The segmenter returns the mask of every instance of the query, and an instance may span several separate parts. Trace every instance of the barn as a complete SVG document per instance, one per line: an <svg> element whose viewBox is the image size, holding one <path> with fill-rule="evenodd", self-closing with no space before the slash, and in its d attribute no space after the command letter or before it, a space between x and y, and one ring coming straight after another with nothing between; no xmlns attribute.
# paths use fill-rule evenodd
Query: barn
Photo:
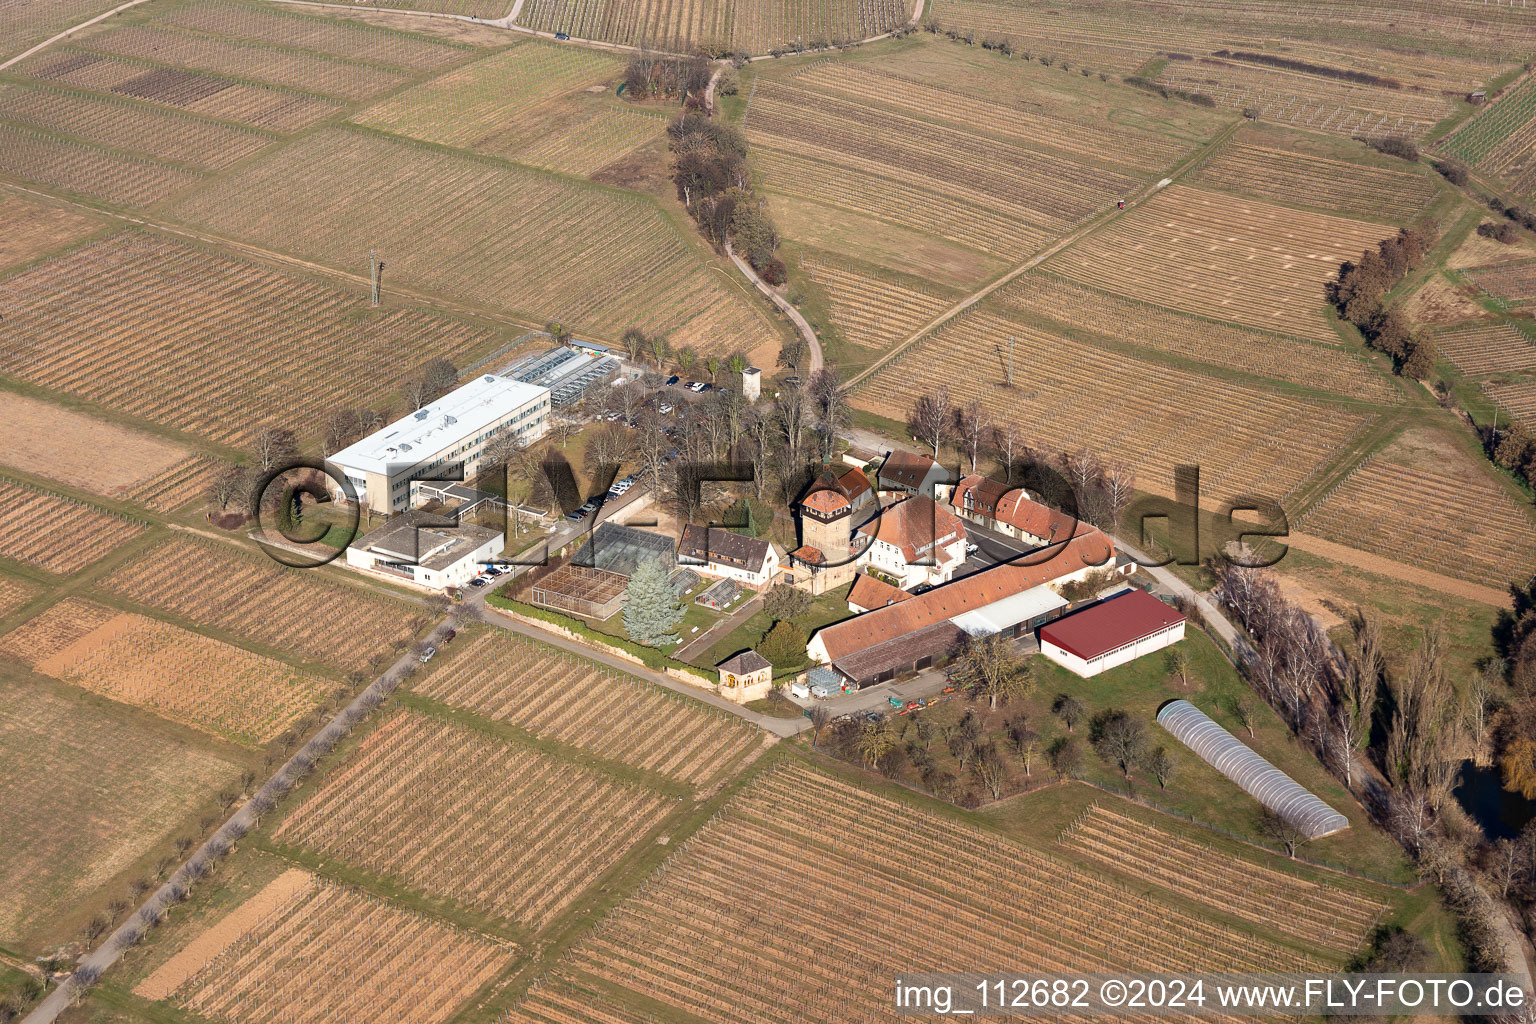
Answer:
<svg viewBox="0 0 1536 1024"><path fill-rule="evenodd" d="M1176 643L1184 638L1186 620L1183 615L1142 590L1132 589L1040 627L1039 644L1043 655L1079 676L1090 677Z"/></svg>

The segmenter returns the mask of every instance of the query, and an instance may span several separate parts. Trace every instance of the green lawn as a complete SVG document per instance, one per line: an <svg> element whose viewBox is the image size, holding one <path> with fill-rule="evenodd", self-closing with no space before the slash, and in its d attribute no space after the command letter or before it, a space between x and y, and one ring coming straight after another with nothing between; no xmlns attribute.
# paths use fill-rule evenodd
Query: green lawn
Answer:
<svg viewBox="0 0 1536 1024"><path fill-rule="evenodd" d="M774 620L765 610L759 609L743 623L718 640L696 660L696 664L713 666L733 654L745 649L756 648L774 624ZM822 595L814 600L808 613L797 621L809 635L822 626L850 617L852 613L848 610L847 601L851 583ZM807 665L803 662L799 665L777 667L776 676L803 670Z"/></svg>

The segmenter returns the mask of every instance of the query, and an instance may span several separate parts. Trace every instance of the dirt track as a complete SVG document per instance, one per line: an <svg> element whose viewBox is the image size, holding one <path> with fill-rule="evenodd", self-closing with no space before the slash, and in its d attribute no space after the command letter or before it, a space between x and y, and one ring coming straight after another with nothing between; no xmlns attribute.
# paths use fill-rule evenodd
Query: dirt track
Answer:
<svg viewBox="0 0 1536 1024"><path fill-rule="evenodd" d="M1504 591L1460 580L1384 558L1370 553L1301 533L1291 533L1285 539L1286 543L1299 549L1353 567L1450 595L1498 607L1509 607L1510 596Z"/></svg>

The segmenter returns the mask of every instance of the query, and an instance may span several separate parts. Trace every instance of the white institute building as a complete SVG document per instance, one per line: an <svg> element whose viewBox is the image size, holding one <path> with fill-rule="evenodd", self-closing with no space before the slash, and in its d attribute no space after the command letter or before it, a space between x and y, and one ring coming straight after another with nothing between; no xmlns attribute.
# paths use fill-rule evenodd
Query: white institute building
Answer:
<svg viewBox="0 0 1536 1024"><path fill-rule="evenodd" d="M484 373L417 411L394 422L329 457L327 466L338 476L345 476L359 501L378 513L392 514L406 508L411 503L412 481L441 479L443 470L449 463L462 463L466 477L474 476L485 443L503 428L512 428L524 442L531 442L548 431L550 389ZM333 490L340 501L347 496L333 480Z"/></svg>
<svg viewBox="0 0 1536 1024"><path fill-rule="evenodd" d="M440 518L417 510L398 516L378 529L355 540L346 551L347 565L433 589L464 585L504 550L504 533L471 524L445 525Z"/></svg>

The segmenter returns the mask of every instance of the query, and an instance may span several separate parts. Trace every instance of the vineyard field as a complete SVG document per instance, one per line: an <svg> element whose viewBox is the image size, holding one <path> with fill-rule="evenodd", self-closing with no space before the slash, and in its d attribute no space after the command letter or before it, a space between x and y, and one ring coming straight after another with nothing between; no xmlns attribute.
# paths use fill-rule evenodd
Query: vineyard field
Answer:
<svg viewBox="0 0 1536 1024"><path fill-rule="evenodd" d="M1325 317L1323 287L1344 260L1353 259L1391 233L1379 225L1318 214L1303 213L1254 200L1244 200L1174 184L1046 263L1057 274L1105 291L1191 313L1329 343L1339 341Z"/></svg>
<svg viewBox="0 0 1536 1024"><path fill-rule="evenodd" d="M650 200L513 166L432 150L362 132L334 129L307 136L261 162L235 170L176 207L177 216L335 266L351 266L373 247L399 280L475 302L569 324L582 333L615 338L630 325L667 333L673 345L716 345L730 337L753 358L772 360L780 337L776 328L731 280L711 270L697 246ZM309 225L303 234L291 230L296 222Z"/></svg>
<svg viewBox="0 0 1536 1024"><path fill-rule="evenodd" d="M590 176L649 142L662 139L667 122L651 113L612 106L606 103L578 103L556 102L547 104L514 119L512 126L486 141L480 149L520 163L566 174Z"/></svg>
<svg viewBox="0 0 1536 1024"><path fill-rule="evenodd" d="M1536 370L1536 344L1520 331L1505 322L1443 331L1436 334L1436 342L1441 350L1463 373L1476 375L1521 370Z"/></svg>
<svg viewBox="0 0 1536 1024"><path fill-rule="evenodd" d="M574 898L657 825L675 802L655 793L418 712L404 711L391 715L323 785L285 820L273 836L276 841L308 848L380 875L395 877L418 891L453 900L495 918L540 928L564 911Z"/></svg>
<svg viewBox="0 0 1536 1024"><path fill-rule="evenodd" d="M1277 932L1347 954L1362 948L1371 928L1388 908L1386 904L1333 884L1315 882L1226 854L1185 837L1095 804L1063 837L1062 843L1111 869L1161 887L1187 899L1248 921L1269 933Z"/></svg>
<svg viewBox="0 0 1536 1024"><path fill-rule="evenodd" d="M1439 145L1438 149L1471 165L1481 172L1504 179L1522 196L1536 195L1536 76L1529 75Z"/></svg>
<svg viewBox="0 0 1536 1024"><path fill-rule="evenodd" d="M117 98L96 97L44 87L0 87L0 119L51 132L69 135L88 143L120 150L136 151L151 159L165 160L204 171L216 171L258 152L272 143L273 137L250 129L237 128L178 113L170 113Z"/></svg>
<svg viewBox="0 0 1536 1024"><path fill-rule="evenodd" d="M1536 261L1527 261L1466 269L1465 273L1478 287L1499 300L1511 303L1525 303L1536 299Z"/></svg>
<svg viewBox="0 0 1536 1024"><path fill-rule="evenodd" d="M1154 493L1171 494L1173 467L1181 463L1201 466L1203 495L1213 506L1239 494L1267 494L1280 501L1330 460L1375 416L1370 409L1317 402L1121 355L1108 359L1102 350L981 309L961 316L881 369L853 392L853 405L883 414L911 408L917 397L945 385L956 404L979 400L992 422L1015 422L1039 449L1065 451L1085 446L1104 458L1123 461L1137 470L1137 488ZM1009 338L1014 340L1015 387L1004 388Z"/></svg>
<svg viewBox="0 0 1536 1024"><path fill-rule="evenodd" d="M759 741L759 733L732 716L722 716L665 691L540 644L498 631L478 638L413 686L421 695L523 728L536 736L579 746L598 755L701 786ZM645 722L645 729L613 728L614 722Z"/></svg>
<svg viewBox="0 0 1536 1024"><path fill-rule="evenodd" d="M203 457L194 457L171 467L162 473L150 478L128 491L125 496L127 500L157 512L170 513L186 506L202 497L224 464L214 459Z"/></svg>
<svg viewBox="0 0 1536 1024"><path fill-rule="evenodd" d="M56 574L73 573L95 562L145 530L147 524L72 498L0 476L0 507L5 511L0 517L0 556Z"/></svg>
<svg viewBox="0 0 1536 1024"><path fill-rule="evenodd" d="M0 298L6 313L7 344L0 353L0 373L222 443L241 445L279 413L301 412L300 423L317 424L328 407L355 402L391 401L401 378L436 354L462 365L494 347L498 333L438 314L406 308L369 309L365 288L353 294L283 271L185 245L168 237L129 231L56 256L0 282Z"/></svg>
<svg viewBox="0 0 1536 1024"><path fill-rule="evenodd" d="M279 132L297 131L339 111L340 103L314 95L261 84L241 82L180 68L160 67L146 62L87 53L62 51L65 56L50 50L23 65L26 71L38 79L139 99L202 115Z"/></svg>
<svg viewBox="0 0 1536 1024"><path fill-rule="evenodd" d="M1522 378L1502 383L1491 383L1484 386L1485 391L1516 420L1525 425L1536 427L1536 379Z"/></svg>
<svg viewBox="0 0 1536 1024"><path fill-rule="evenodd" d="M211 733L250 743L268 742L315 705L323 693L325 680L293 669L277 661L145 616L114 612L70 597L0 638L0 650L17 656L39 672L124 703L145 707L161 715Z"/></svg>
<svg viewBox="0 0 1536 1024"><path fill-rule="evenodd" d="M313 572L283 567L264 555L247 552L222 543L174 538L160 543L140 558L114 571L101 582L108 591L210 628L226 630L241 637L345 670L361 668L374 659L391 658L392 646L409 642L417 628L418 609L398 600L324 578Z"/></svg>
<svg viewBox="0 0 1536 1024"><path fill-rule="evenodd" d="M157 26L132 26L89 37L80 47L100 54L151 61L155 63L282 86L346 100L363 100L404 84L410 77L405 73L368 64L253 42L219 38Z"/></svg>
<svg viewBox="0 0 1536 1024"><path fill-rule="evenodd" d="M1059 232L1135 190L1138 179L1116 171L1067 160L1006 141L859 102L828 96L807 88L759 78L755 85L746 130L752 144L812 161L834 163L851 172L893 178L931 192L941 193L1000 219L1016 220L1051 233ZM777 188L773 176L764 183Z"/></svg>
<svg viewBox="0 0 1536 1024"><path fill-rule="evenodd" d="M0 122L0 173L10 174L39 184L109 202L138 207L149 206L197 183L203 177L197 172L143 158L114 153L90 144L49 135L35 129Z"/></svg>
<svg viewBox="0 0 1536 1024"><path fill-rule="evenodd" d="M735 51L759 55L796 44L806 45L853 41L886 32L909 20L910 10L903 0L771 0L750 4L727 3L723 0L638 0L632 4L616 0L525 0L517 23L540 31L565 32L577 38L688 51L704 43L727 43Z"/></svg>
<svg viewBox="0 0 1536 1024"><path fill-rule="evenodd" d="M1357 467L1304 515L1298 528L1310 534L1449 576L1478 583L1524 578L1536 571L1536 523L1529 510L1490 478L1487 470L1466 455L1441 444L1426 447L1408 434Z"/></svg>
<svg viewBox="0 0 1536 1024"><path fill-rule="evenodd" d="M443 1024L462 1003L513 963L515 947L390 904L368 893L312 877L290 886L251 915L238 908L227 918L233 941L216 940L220 951L176 987L168 1000L207 1019L235 1024L331 1024L336 1021L386 1019L399 1024Z"/></svg>
<svg viewBox="0 0 1536 1024"><path fill-rule="evenodd" d="M827 292L832 320L846 339L853 344L882 350L916 331L955 301L953 294L917 279L899 280L875 276L849 263L832 258L806 255L799 260L800 269Z"/></svg>
<svg viewBox="0 0 1536 1024"><path fill-rule="evenodd" d="M1222 148L1201 166L1192 180L1212 188L1249 195L1270 202L1325 209L1346 217L1389 223L1401 223L1412 219L1434 200L1437 189L1427 177L1261 146L1232 143Z"/></svg>
<svg viewBox="0 0 1536 1024"><path fill-rule="evenodd" d="M54 695L36 686L0 680L0 774L8 782L0 791L0 830L7 838L0 851L0 942L12 949L35 948L47 940L59 921L181 824L199 804L238 776L238 768L181 741L165 738L87 704Z"/></svg>
<svg viewBox="0 0 1536 1024"><path fill-rule="evenodd" d="M591 978L705 1021L798 1024L847 1021L849 1006L888 1007L891 963L922 964L931 970L958 970L981 964L1025 962L1042 971L1072 972L1158 970L1261 971L1327 969L1314 955L1223 925L980 831L864 792L804 767L780 765L732 801L716 819L688 840L654 876L569 953L555 974L506 1017L507 1024L543 1021L548 999L581 1000L581 979ZM575 1012L574 1020L600 1019L596 1013ZM805 956L811 949L836 952L830 957ZM621 1011L605 1019L633 1020Z"/></svg>
<svg viewBox="0 0 1536 1024"><path fill-rule="evenodd" d="M1024 275L998 292L995 299L1001 306L1053 323L1058 331L1087 331L1125 344L1134 345L1220 367L1384 405L1401 403L1401 396L1358 356L1339 349L1278 335L1250 331L1098 291L1039 271Z"/></svg>
<svg viewBox="0 0 1536 1024"><path fill-rule="evenodd" d="M40 588L31 582L8 576L0 575L0 619L5 617L16 611L40 593Z"/></svg>
<svg viewBox="0 0 1536 1024"><path fill-rule="evenodd" d="M389 65L406 71L435 71L475 53L471 46L381 28L356 21L310 16L293 10L217 2L170 11L157 19L158 23L226 37L319 53L339 58Z"/></svg>
<svg viewBox="0 0 1536 1024"><path fill-rule="evenodd" d="M481 145L509 128L519 114L548 100L590 84L618 77L625 70L622 60L608 54L536 42L521 42L406 90L355 116L354 121L371 127L445 145L496 152L498 147Z"/></svg>
<svg viewBox="0 0 1536 1024"><path fill-rule="evenodd" d="M6 231L0 234L0 272L43 255L54 249L76 242L98 228L100 224L90 217L75 210L54 206L0 189L0 223L6 224Z"/></svg>
<svg viewBox="0 0 1536 1024"><path fill-rule="evenodd" d="M792 76L793 85L882 110L893 110L921 120L941 121L955 128L988 136L999 136L1031 149L1068 154L1077 159L1118 168L1131 168L1149 175L1176 162L1191 146L1167 135L1123 129L1109 123L1049 114L927 83L906 73L901 62L887 67L860 60L827 60L812 64Z"/></svg>
<svg viewBox="0 0 1536 1024"><path fill-rule="evenodd" d="M14 57L54 34L112 9L118 5L117 0L51 0L47 3L20 3L7 6L5 12L5 36L0 41L0 62Z"/></svg>

